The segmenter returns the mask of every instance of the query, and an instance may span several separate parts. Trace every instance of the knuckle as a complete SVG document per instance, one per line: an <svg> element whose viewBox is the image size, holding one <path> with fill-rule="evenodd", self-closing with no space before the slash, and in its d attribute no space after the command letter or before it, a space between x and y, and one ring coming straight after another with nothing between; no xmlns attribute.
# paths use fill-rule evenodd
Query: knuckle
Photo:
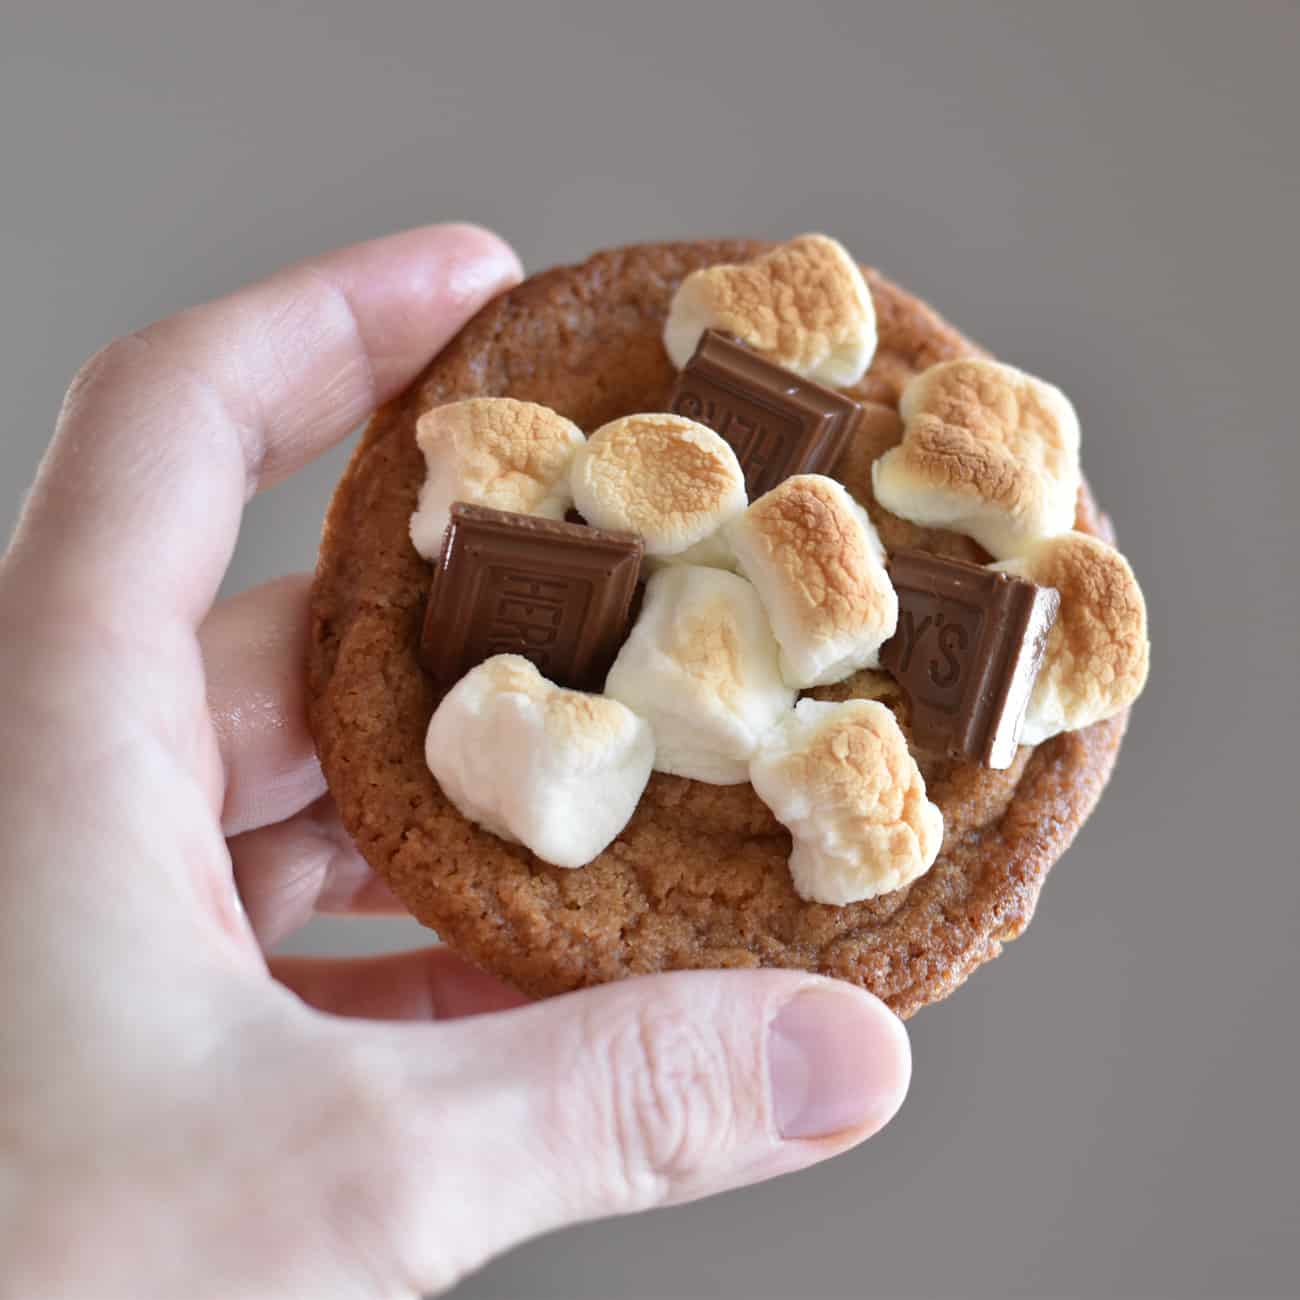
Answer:
<svg viewBox="0 0 1300 1300"><path fill-rule="evenodd" d="M597 1062L599 1130L612 1156L607 1168L615 1200L631 1210L658 1203L680 1188L688 1186L734 1144L738 1122L735 1073L727 1047L714 1025L696 1009L670 998L644 1005L612 1023L588 1024L589 1058Z"/></svg>
<svg viewBox="0 0 1300 1300"><path fill-rule="evenodd" d="M64 403L65 410L73 408L102 386L112 383L131 371L152 345L147 330L139 330L115 339L92 354L78 369L68 387Z"/></svg>
<svg viewBox="0 0 1300 1300"><path fill-rule="evenodd" d="M190 402L214 428L233 431L232 443L243 456L250 492L259 479L267 453L266 441L253 414L263 405L250 378L247 392L238 384L227 389L208 374L202 349L197 350L176 317L157 321L111 341L86 360L73 377L65 395L61 411L61 422L88 412L99 399L127 391L145 375L151 382L150 392L163 395L172 403Z"/></svg>

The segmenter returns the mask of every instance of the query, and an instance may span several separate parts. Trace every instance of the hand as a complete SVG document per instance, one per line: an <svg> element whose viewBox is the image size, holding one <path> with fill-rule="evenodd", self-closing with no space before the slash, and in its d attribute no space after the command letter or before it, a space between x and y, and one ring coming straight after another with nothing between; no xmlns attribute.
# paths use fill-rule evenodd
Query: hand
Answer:
<svg viewBox="0 0 1300 1300"><path fill-rule="evenodd" d="M393 901L355 854L329 803L303 718L306 580L293 577L212 607L249 496L287 477L404 386L484 301L519 277L517 260L495 237L469 227L419 229L320 258L111 344L77 375L0 575L0 1296L115 1297L404 1296L445 1287L504 1247L562 1224L684 1200L807 1165L847 1148L882 1126L902 1102L911 1060L902 1026L879 1002L852 987L793 972L693 972L635 980L533 1005L441 948L357 961L267 959L263 949L319 908L385 908Z"/></svg>

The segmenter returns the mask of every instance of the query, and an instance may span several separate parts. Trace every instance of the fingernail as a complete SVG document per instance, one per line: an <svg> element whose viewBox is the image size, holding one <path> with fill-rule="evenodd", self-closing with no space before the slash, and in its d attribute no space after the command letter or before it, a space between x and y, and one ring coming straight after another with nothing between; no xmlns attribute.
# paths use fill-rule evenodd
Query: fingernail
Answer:
<svg viewBox="0 0 1300 1300"><path fill-rule="evenodd" d="M825 987L806 988L784 1005L769 1026L768 1065L773 1112L780 1135L786 1139L819 1137L850 1130L862 1129L864 1136L881 1128L900 1107L910 1080L910 1050L905 1030L899 1020L878 1000L848 987Z"/></svg>

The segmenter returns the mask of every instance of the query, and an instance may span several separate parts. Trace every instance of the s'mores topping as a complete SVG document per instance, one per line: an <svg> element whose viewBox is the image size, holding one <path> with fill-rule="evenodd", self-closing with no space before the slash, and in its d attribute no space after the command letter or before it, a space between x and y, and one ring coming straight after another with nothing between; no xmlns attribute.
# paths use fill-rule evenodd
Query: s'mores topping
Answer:
<svg viewBox="0 0 1300 1300"><path fill-rule="evenodd" d="M744 477L732 448L714 431L683 416L655 413L623 416L597 429L574 457L569 478L575 506L588 523L601 528L634 532L643 538L647 557L669 557L709 538L723 524L746 507Z"/></svg>
<svg viewBox="0 0 1300 1300"><path fill-rule="evenodd" d="M1074 531L1037 543L1019 558L996 565L997 569L1058 590L1060 597L1059 611L1046 643L1043 662L1030 698L1021 738L1023 744L1037 744L1061 732L1076 730L1113 716L1135 700L1145 685L1150 660L1145 600L1131 568L1122 554L1099 539Z"/></svg>
<svg viewBox="0 0 1300 1300"><path fill-rule="evenodd" d="M419 554L432 561L439 556L452 502L458 501L559 520L572 503L568 482L569 463L584 440L581 429L546 406L504 397L468 399L435 407L418 418L415 438L426 460L427 474L411 524L411 538Z"/></svg>
<svg viewBox="0 0 1300 1300"><path fill-rule="evenodd" d="M879 503L906 520L968 534L997 559L1018 555L1036 540L1068 531L1073 523L1080 480L1078 420L1070 401L1058 388L1010 366L990 360L971 358L936 364L909 381L899 405L904 428L902 444L886 452L873 466L873 488Z"/></svg>
<svg viewBox="0 0 1300 1300"><path fill-rule="evenodd" d="M624 827L634 811L651 773L655 746L649 724L615 700L558 687L545 679L529 661L517 655L499 655L484 661L463 677L442 700L431 719L426 738L426 761L443 792L465 817L507 841L522 843L544 861L560 867L580 867L598 856Z"/></svg>
<svg viewBox="0 0 1300 1300"><path fill-rule="evenodd" d="M838 905L859 901L901 888L928 870L936 858L943 839L943 814L927 799L925 784L892 711L880 702L864 700L825 703L805 698L767 735L750 765L750 778L757 793L792 834L793 846L789 864L796 892L809 901Z"/></svg>
<svg viewBox="0 0 1300 1300"><path fill-rule="evenodd" d="M650 721L656 738L656 770L715 784L734 784L747 780L749 759L766 731L791 709L796 693L783 682L778 667L778 650L756 591L744 578L718 569L679 565L663 569L649 579L639 619L608 675L605 691Z"/></svg>
<svg viewBox="0 0 1300 1300"><path fill-rule="evenodd" d="M766 608L781 649L782 672L789 684L799 689L837 682L861 669L878 665L880 647L894 632L898 615L898 601L885 568L883 548L865 511L837 481L820 475L800 475L787 479L757 501L726 530L742 573L753 582Z"/></svg>
<svg viewBox="0 0 1300 1300"><path fill-rule="evenodd" d="M1017 756L1025 715L1061 599L1056 589L988 568L910 548L893 552L888 568L899 602L898 633L881 649L881 661L909 700L909 737L915 748L975 760L992 769L1007 769Z"/></svg>
<svg viewBox="0 0 1300 1300"><path fill-rule="evenodd" d="M837 388L853 386L863 377L875 351L877 339L875 312L868 287L858 265L839 242L822 234L806 234L791 240L748 263L715 265L698 270L685 277L672 300L664 332L667 353L679 369L686 365L705 330L714 329L736 337L773 362L797 374Z"/></svg>
<svg viewBox="0 0 1300 1300"><path fill-rule="evenodd" d="M1081 486L1078 417L1061 390L1014 367L976 356L936 363L907 381L896 411L835 390L861 381L876 349L876 312L861 269L834 239L805 234L745 264L708 266L683 279L668 309L663 341L680 373L663 395L672 412L644 411L608 421L588 434L550 408L510 398L477 398L436 407L420 417L415 434L428 470L410 526L415 549L436 564L417 646L441 697L427 731L426 762L445 795L468 820L562 868L596 859L627 825L654 771L718 786L748 782L794 839L788 866L800 897L840 906L903 888L932 867L945 832L918 763L973 761L1000 770L1019 762L1020 748L1114 716L1142 691L1149 659L1144 598L1124 557L1098 539L1072 530ZM908 367L908 358L892 350L880 365ZM887 556L865 502L891 542ZM919 532L903 521L972 539Z"/></svg>

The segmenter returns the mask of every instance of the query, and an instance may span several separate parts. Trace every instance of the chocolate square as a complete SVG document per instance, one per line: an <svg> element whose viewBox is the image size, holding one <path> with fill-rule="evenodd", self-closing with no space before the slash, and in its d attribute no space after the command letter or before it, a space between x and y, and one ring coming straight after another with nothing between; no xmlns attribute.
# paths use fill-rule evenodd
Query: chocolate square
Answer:
<svg viewBox="0 0 1300 1300"><path fill-rule="evenodd" d="M854 430L861 411L859 403L837 391L801 377L762 358L751 349L719 331L707 330L678 378L669 402L671 411L711 427L731 445L743 469L751 502L790 476L802 473L829 473Z"/></svg>
<svg viewBox="0 0 1300 1300"><path fill-rule="evenodd" d="M971 757L991 768L1004 769L1012 762L1029 700L1059 606L1059 592L994 570L916 550L900 550L889 557L888 569L900 602L897 634L881 648L881 665L896 677L910 701L912 738L918 747L958 757Z"/></svg>
<svg viewBox="0 0 1300 1300"><path fill-rule="evenodd" d="M455 502L428 600L421 638L421 661L442 687L449 687L470 669L493 655L509 653L527 657L551 682L580 689L599 689L626 634L631 602L641 563L643 544L638 536Z"/></svg>

